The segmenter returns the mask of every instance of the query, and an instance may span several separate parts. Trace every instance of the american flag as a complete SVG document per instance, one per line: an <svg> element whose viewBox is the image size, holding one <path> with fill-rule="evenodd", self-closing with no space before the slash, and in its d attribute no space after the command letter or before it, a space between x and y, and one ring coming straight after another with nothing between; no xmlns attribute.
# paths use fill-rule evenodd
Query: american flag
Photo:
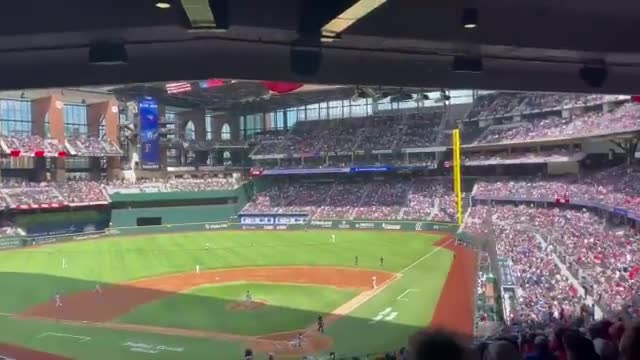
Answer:
<svg viewBox="0 0 640 360"><path fill-rule="evenodd" d="M177 82L173 83L167 83L166 86L166 90L168 94L175 94L180 93L187 92L192 90L192 87L190 83L186 82Z"/></svg>

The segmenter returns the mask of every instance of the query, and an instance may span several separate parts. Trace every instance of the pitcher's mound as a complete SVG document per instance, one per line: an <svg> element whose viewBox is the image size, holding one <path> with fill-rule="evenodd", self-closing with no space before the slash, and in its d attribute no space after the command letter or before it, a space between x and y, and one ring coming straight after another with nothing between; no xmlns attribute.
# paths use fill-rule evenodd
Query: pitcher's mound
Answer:
<svg viewBox="0 0 640 360"><path fill-rule="evenodd" d="M226 305L226 310L231 311L254 311L262 308L268 304L268 302L264 300L257 299L249 302L245 301L238 301L230 303Z"/></svg>

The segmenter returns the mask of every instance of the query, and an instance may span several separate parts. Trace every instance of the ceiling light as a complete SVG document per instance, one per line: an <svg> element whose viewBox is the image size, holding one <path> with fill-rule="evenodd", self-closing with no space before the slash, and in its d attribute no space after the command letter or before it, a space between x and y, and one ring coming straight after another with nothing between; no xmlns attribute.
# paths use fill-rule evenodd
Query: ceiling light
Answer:
<svg viewBox="0 0 640 360"><path fill-rule="evenodd" d="M338 38L340 34L359 20L386 2L388 0L358 0L358 1L332 20L322 27L321 31L323 39Z"/></svg>
<svg viewBox="0 0 640 360"><path fill-rule="evenodd" d="M473 29L477 27L478 25L478 12L476 8L467 8L463 10L462 20L462 24L464 28L469 29Z"/></svg>
<svg viewBox="0 0 640 360"><path fill-rule="evenodd" d="M171 7L171 4L167 1L159 1L154 5L158 8L163 9L167 9Z"/></svg>

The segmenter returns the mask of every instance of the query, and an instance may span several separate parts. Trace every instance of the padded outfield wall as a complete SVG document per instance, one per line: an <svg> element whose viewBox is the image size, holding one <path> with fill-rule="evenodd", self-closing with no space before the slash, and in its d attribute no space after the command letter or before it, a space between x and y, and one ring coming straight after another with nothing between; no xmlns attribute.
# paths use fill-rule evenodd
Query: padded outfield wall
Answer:
<svg viewBox="0 0 640 360"><path fill-rule="evenodd" d="M449 233L454 234L458 229L458 225L451 223L408 221L362 221L340 220L313 220L305 224L250 224L242 224L235 221L204 222L147 226L113 227L107 231L114 235L124 235L154 233L185 232L227 230L271 230L276 231L318 229L359 230L414 231L432 231Z"/></svg>
<svg viewBox="0 0 640 360"><path fill-rule="evenodd" d="M253 186L248 183L236 189L227 191L162 192L134 193L118 193L112 194L112 205L111 228L129 228L134 227L167 226L189 223L198 223L227 221L241 211L253 194Z"/></svg>

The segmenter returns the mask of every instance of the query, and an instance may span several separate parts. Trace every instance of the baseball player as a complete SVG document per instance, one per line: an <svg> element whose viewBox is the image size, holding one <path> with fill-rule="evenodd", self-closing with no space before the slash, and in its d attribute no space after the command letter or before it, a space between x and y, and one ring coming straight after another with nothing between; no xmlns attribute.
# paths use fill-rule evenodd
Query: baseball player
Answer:
<svg viewBox="0 0 640 360"><path fill-rule="evenodd" d="M380 266L382 267L384 264L384 259L381 255L379 262L380 260Z"/></svg>
<svg viewBox="0 0 640 360"><path fill-rule="evenodd" d="M372 285L373 289L376 289L377 287L377 281L376 276L373 276L372 279Z"/></svg>
<svg viewBox="0 0 640 360"><path fill-rule="evenodd" d="M357 266L359 262L359 258L356 254L355 259L355 265Z"/></svg>
<svg viewBox="0 0 640 360"><path fill-rule="evenodd" d="M67 268L67 263L66 258L62 258L62 268L65 269Z"/></svg>
<svg viewBox="0 0 640 360"><path fill-rule="evenodd" d="M205 243L204 246L205 244L205 249L208 250L210 249L210 247L209 243Z"/></svg>
<svg viewBox="0 0 640 360"><path fill-rule="evenodd" d="M336 238L335 234L332 234L331 236L331 240L334 244L335 242Z"/></svg>
<svg viewBox="0 0 640 360"><path fill-rule="evenodd" d="M200 273L200 266L198 265L196 265L196 273Z"/></svg>
<svg viewBox="0 0 640 360"><path fill-rule="evenodd" d="M247 290L246 293L245 298L245 302L248 303L252 302L252 297L250 291Z"/></svg>
<svg viewBox="0 0 640 360"><path fill-rule="evenodd" d="M100 284L98 283L97 282L94 292L95 292L100 295L102 294L102 289Z"/></svg>
<svg viewBox="0 0 640 360"><path fill-rule="evenodd" d="M298 348L302 347L303 340L302 333L299 333L296 338L295 345L295 347L299 347Z"/></svg>
<svg viewBox="0 0 640 360"><path fill-rule="evenodd" d="M62 307L61 295L58 293L56 293L55 296L56 307Z"/></svg>
<svg viewBox="0 0 640 360"><path fill-rule="evenodd" d="M317 325L317 329L320 333L324 333L324 321L322 316L318 316Z"/></svg>

